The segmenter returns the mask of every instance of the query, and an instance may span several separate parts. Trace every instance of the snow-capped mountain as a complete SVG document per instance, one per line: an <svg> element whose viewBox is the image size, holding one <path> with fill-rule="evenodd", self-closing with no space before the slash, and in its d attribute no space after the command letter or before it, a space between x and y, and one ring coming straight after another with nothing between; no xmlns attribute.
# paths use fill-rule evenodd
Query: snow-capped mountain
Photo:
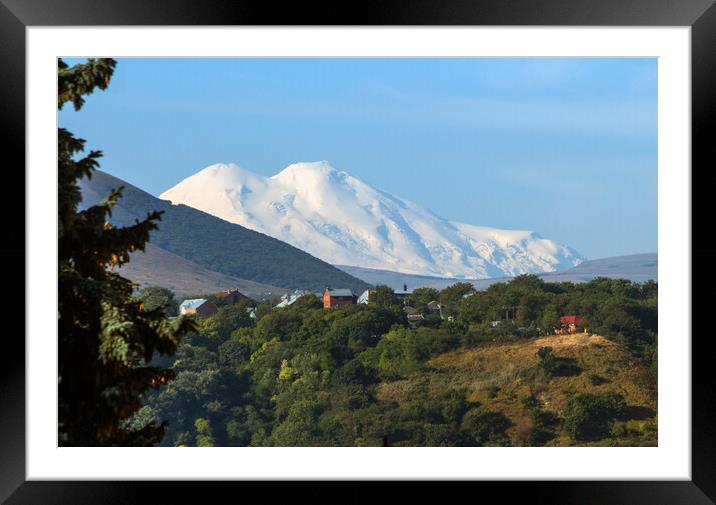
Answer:
<svg viewBox="0 0 716 505"><path fill-rule="evenodd" d="M585 259L574 250L546 239L531 231L504 230L449 221L438 216L427 208L383 192L342 171L337 170L326 161L293 164L271 177L265 177L232 164L217 164L209 166L163 193L160 198L176 204L183 204L287 242L329 263L445 277L484 278L551 272L575 266Z"/></svg>

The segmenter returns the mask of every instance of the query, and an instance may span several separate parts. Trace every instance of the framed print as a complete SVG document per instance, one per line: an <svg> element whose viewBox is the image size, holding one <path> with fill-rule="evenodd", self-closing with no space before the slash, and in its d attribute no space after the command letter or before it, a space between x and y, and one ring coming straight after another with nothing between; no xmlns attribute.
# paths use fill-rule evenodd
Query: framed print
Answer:
<svg viewBox="0 0 716 505"><path fill-rule="evenodd" d="M704 175L712 164L716 9L709 0L670 4L643 2L381 2L360 6L350 17L318 4L280 9L256 2L156 2L0 1L2 110L9 162L5 188L24 187L24 202L6 199L10 228L2 249L8 272L25 285L24 340L7 337L2 389L0 497L12 503L123 503L212 492L214 486L238 493L252 480L333 481L462 481L506 496L555 503L715 503L716 465L710 342L704 323L710 297L693 288L710 282L709 216ZM7 290L6 307L17 307L18 289Z"/></svg>

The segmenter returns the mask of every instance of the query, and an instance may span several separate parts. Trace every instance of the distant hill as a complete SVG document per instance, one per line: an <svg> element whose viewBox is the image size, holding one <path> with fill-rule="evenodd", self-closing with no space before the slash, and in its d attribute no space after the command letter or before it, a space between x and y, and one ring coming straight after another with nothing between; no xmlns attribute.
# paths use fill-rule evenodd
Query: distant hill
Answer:
<svg viewBox="0 0 716 505"><path fill-rule="evenodd" d="M237 278L207 269L199 265L149 243L145 252L136 252L131 255L131 261L121 267L120 274L142 286L162 286L172 290L179 296L215 293L228 288L236 288L249 297L257 300L276 297L288 291L287 289Z"/></svg>
<svg viewBox="0 0 716 505"><path fill-rule="evenodd" d="M564 281L577 282L587 282L596 277L622 278L637 282L644 282L650 280L658 280L658 253L646 253L642 254L612 257L587 261L575 267L559 272L545 274L540 276L547 281L560 282Z"/></svg>
<svg viewBox="0 0 716 505"><path fill-rule="evenodd" d="M558 272L542 274L538 276L548 282L587 282L597 277L622 278L637 282L644 282L648 280L658 280L658 253L646 253L633 255L613 257L586 261L575 267ZM401 292L405 283L409 290L420 287L431 287L437 289L442 289L457 282L470 282L478 289L485 289L494 283L508 281L510 277L505 277L489 279L466 279L411 275L385 270L370 269L350 266L336 265L340 269L371 284L385 284Z"/></svg>
<svg viewBox="0 0 716 505"><path fill-rule="evenodd" d="M83 193L83 206L90 206L106 196L111 189L124 186L124 194L113 212L112 221L119 226L127 226L144 217L151 211L158 210L164 211L158 229L151 233L150 242L162 250L173 254L209 271L235 278L283 288L321 290L326 286L350 288L359 293L367 288L368 284L286 243L183 205L175 205L157 198L128 183L97 169L90 180L84 180L80 183ZM170 284L176 280L168 268L168 278L159 285ZM176 277L184 275L177 272Z"/></svg>

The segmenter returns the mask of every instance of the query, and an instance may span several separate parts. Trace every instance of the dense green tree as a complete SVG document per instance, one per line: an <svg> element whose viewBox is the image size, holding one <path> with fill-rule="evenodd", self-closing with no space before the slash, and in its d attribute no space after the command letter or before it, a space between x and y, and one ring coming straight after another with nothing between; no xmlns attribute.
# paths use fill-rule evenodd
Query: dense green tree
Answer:
<svg viewBox="0 0 716 505"><path fill-rule="evenodd" d="M475 292L475 288L471 283L465 282L459 282L447 287L440 292L439 297L440 301L446 304L457 304L464 296Z"/></svg>
<svg viewBox="0 0 716 505"><path fill-rule="evenodd" d="M247 363L252 353L250 345L237 334L237 338L232 337L231 339L221 344L218 349L218 362L220 366L232 368L238 368Z"/></svg>
<svg viewBox="0 0 716 505"><path fill-rule="evenodd" d="M285 340L297 334L301 328L302 322L301 313L289 310L277 310L263 317L256 325L256 336L262 341L268 341L274 338Z"/></svg>
<svg viewBox="0 0 716 505"><path fill-rule="evenodd" d="M269 314L273 312L276 304L279 303L279 299L272 299L270 300L264 300L260 302L256 305L256 319L257 321L261 320L264 316Z"/></svg>
<svg viewBox="0 0 716 505"><path fill-rule="evenodd" d="M432 301L437 301L439 296L439 291L434 288L424 287L422 288L417 288L411 293L410 298L411 306L421 312L425 310L428 303Z"/></svg>
<svg viewBox="0 0 716 505"><path fill-rule="evenodd" d="M349 314L332 322L328 336L333 342L348 346L355 352L359 352L367 347L376 345L382 335L389 331L392 326L403 323L404 317L400 309L394 311L390 305L386 308L379 306L370 306L357 312Z"/></svg>
<svg viewBox="0 0 716 505"><path fill-rule="evenodd" d="M198 330L203 336L207 338L210 346L214 350L222 343L228 340L232 333L238 329L253 326L254 321L250 316L248 310L251 306L251 302L247 300L243 300L235 304L226 304L220 307L214 315L205 318L201 318L198 322Z"/></svg>
<svg viewBox="0 0 716 505"><path fill-rule="evenodd" d="M113 207L122 195L121 187L111 191L102 202L78 212L81 196L78 180L92 177L102 153L93 150L81 158L85 141L60 127L58 132L58 316L59 353L58 370L59 416L58 431L60 445L87 446L149 445L161 441L165 428L163 424L148 422L139 429L131 429L130 417L142 407L141 396L151 387L157 388L172 378L172 371L148 365L155 353L172 355L181 336L191 329L191 323L183 318L169 322L162 307L147 310L141 299L133 296L136 286L113 270L129 261L130 253L143 249L160 216L156 211L129 227L115 228L108 221ZM116 64L113 59L95 59L70 67L60 59L58 63L58 110L71 101L76 111L81 109L86 95L108 86Z"/></svg>
<svg viewBox="0 0 716 505"><path fill-rule="evenodd" d="M213 447L215 443L209 419L200 418L196 418L194 425L197 433L196 440L196 447Z"/></svg>
<svg viewBox="0 0 716 505"><path fill-rule="evenodd" d="M290 309L296 311L302 311L314 310L323 308L323 304L322 299L316 296L310 294L301 296L290 306Z"/></svg>
<svg viewBox="0 0 716 505"><path fill-rule="evenodd" d="M178 316L178 303L173 292L166 288L158 286L148 286L140 290L139 297L144 304L144 309L147 311L152 311L156 309L162 309L167 316Z"/></svg>
<svg viewBox="0 0 716 505"><path fill-rule="evenodd" d="M401 305L393 289L386 285L378 285L373 292L371 292L369 299L369 305L386 308L387 307Z"/></svg>

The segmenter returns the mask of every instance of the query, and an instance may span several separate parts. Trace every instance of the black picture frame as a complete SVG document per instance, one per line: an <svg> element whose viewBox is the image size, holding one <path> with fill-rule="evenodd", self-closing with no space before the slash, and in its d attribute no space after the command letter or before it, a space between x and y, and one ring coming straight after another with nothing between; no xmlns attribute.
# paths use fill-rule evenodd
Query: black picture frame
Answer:
<svg viewBox="0 0 716 505"><path fill-rule="evenodd" d="M201 2L183 0L0 0L0 118L2 125L4 187L24 188L25 145L25 28L30 26L199 25L396 25L691 26L692 116L692 265L701 266L698 277L692 276L692 314L709 314L710 297L700 295L694 287L711 285L715 275L708 267L716 258L716 247L696 233L708 228L713 214L707 209L709 186L705 180L716 159L716 144L711 137L716 116L716 0L449 0L377 1L342 5L325 2L277 4L268 0L205 0ZM705 326L700 317L694 320L692 332L692 481L509 481L460 484L478 488L480 493L498 493L501 500L561 504L714 504L716 497L716 399L711 372L712 348L708 331L698 331ZM9 504L88 504L141 503L160 499L165 502L185 501L190 492L217 493L216 487L247 499L258 483L232 482L131 482L25 481L25 347L19 331L5 330L3 340L4 362L0 370L0 499ZM5 307L14 307L15 321L24 321L17 312L19 294L25 292L24 273L15 265L33 266L25 262L24 221L16 218L6 225L7 233L0 243L0 254L7 284L0 294ZM5 199L3 216L16 215L25 203ZM304 482L282 487L282 492L301 492L317 484ZM360 488L353 497L373 498L373 491ZM421 490L424 483L412 483L410 488ZM12 191L22 199L25 191Z"/></svg>

